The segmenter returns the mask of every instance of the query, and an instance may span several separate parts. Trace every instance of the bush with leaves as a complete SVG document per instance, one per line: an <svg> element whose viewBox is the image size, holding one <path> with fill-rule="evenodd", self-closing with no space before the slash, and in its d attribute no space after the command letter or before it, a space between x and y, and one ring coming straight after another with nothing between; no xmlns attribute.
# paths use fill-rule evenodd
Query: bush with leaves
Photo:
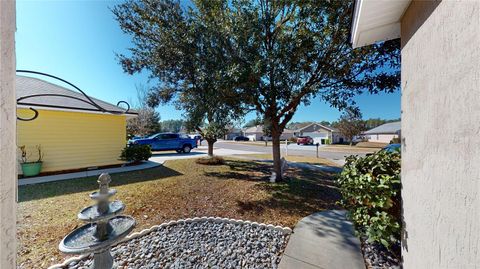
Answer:
<svg viewBox="0 0 480 269"><path fill-rule="evenodd" d="M398 152L392 153L381 151L377 153L366 157L351 156L347 157L345 166L338 180L338 182L342 196L340 204L349 211L349 216L356 226L359 233L367 237L369 242L378 242L388 247L399 242L401 229L401 198L400 194L401 188L400 173L401 169L400 156Z"/></svg>
<svg viewBox="0 0 480 269"><path fill-rule="evenodd" d="M148 160L152 155L151 149L149 145L127 145L122 151L120 157L121 160L133 163L137 163Z"/></svg>

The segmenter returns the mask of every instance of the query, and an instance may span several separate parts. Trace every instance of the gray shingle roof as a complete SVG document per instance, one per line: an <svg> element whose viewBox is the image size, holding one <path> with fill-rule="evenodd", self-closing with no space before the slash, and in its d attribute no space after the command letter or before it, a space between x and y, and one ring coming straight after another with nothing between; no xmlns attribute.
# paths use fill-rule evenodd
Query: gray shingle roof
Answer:
<svg viewBox="0 0 480 269"><path fill-rule="evenodd" d="M245 133L263 133L263 125L257 125L255 126L250 127L246 129L245 128Z"/></svg>
<svg viewBox="0 0 480 269"><path fill-rule="evenodd" d="M83 94L49 82L36 78L16 75L16 95L17 99L27 96L42 94L55 94L64 95L80 99L81 100L57 96L39 96L23 99L18 102L19 105L26 106L45 107L63 109L94 111L98 111L100 110L93 105L88 103L88 99ZM125 109L89 96L94 102L109 112L124 112ZM126 114L137 114L135 111L131 110ZM87 102L80 101L82 100L87 101Z"/></svg>
<svg viewBox="0 0 480 269"><path fill-rule="evenodd" d="M393 122L384 124L364 132L364 134L397 134L401 129L401 121L396 121L398 122Z"/></svg>
<svg viewBox="0 0 480 269"><path fill-rule="evenodd" d="M331 127L322 125L318 123L313 123L309 124L303 127L296 130L295 132L303 132L307 129L311 127L316 125L321 128L334 132L339 131L335 128Z"/></svg>

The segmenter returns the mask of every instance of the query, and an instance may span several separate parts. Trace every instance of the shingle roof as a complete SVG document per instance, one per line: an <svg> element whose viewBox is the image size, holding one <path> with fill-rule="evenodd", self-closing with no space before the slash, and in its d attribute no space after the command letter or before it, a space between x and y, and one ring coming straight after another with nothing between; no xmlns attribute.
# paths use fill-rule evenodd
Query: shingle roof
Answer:
<svg viewBox="0 0 480 269"><path fill-rule="evenodd" d="M306 129L314 125L317 125L324 129L334 132L337 131L339 131L335 128L327 126L317 123L312 123L310 124L309 124L303 127L296 130L295 132L301 132Z"/></svg>
<svg viewBox="0 0 480 269"><path fill-rule="evenodd" d="M398 122L393 122L384 124L364 132L364 134L397 134L401 129L401 121L396 121Z"/></svg>
<svg viewBox="0 0 480 269"><path fill-rule="evenodd" d="M257 125L255 126L250 127L246 129L245 128L245 133L263 133L263 125Z"/></svg>
<svg viewBox="0 0 480 269"><path fill-rule="evenodd" d="M36 78L16 75L16 95L17 99L31 95L46 94L55 94L64 95L80 99L80 100L58 96L39 96L23 99L18 102L19 105L27 106L44 107L63 109L94 111L98 111L100 110L93 105L88 103L88 99L83 94L43 80ZM123 112L126 110L120 107L89 96L94 102L109 112ZM126 114L137 114L135 111L131 110Z"/></svg>

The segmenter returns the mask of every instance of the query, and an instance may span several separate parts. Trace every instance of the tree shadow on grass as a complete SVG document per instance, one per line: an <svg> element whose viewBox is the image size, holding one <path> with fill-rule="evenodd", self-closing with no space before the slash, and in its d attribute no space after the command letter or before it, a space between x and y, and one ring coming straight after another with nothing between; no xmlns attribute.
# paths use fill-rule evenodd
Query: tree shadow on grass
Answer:
<svg viewBox="0 0 480 269"><path fill-rule="evenodd" d="M229 167L229 172L205 172L206 176L221 178L226 179L233 179L251 181L267 181L269 174L271 170L271 165L269 164L252 161L230 160L226 160L225 165Z"/></svg>
<svg viewBox="0 0 480 269"><path fill-rule="evenodd" d="M307 169L296 167L290 167L286 174L286 178L283 182L271 183L267 181L271 172L271 165L252 161L232 161L230 160L225 163L231 168L228 172L206 172L206 176L213 176L218 178L255 181L260 182L255 187L270 194L268 198L262 200L250 201L236 200L241 213L251 212L259 214L268 209L282 210L293 214L308 215L321 210L341 209L336 203L341 197L334 180L336 174L323 171L316 169Z"/></svg>
<svg viewBox="0 0 480 269"><path fill-rule="evenodd" d="M28 201L52 197L80 192L93 191L98 189L98 184L97 182L98 176L88 177L68 180L29 185L19 186L18 191L18 198L19 202L23 202ZM112 187L140 182L144 182L182 175L180 172L174 170L164 166L161 166L153 168L128 172L111 174L112 180L110 184Z"/></svg>

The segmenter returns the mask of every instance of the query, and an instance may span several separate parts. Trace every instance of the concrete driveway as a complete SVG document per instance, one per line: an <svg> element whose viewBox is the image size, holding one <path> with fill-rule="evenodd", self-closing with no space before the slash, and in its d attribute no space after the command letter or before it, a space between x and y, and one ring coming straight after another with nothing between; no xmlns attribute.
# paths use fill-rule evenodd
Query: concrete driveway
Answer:
<svg viewBox="0 0 480 269"><path fill-rule="evenodd" d="M263 154L272 154L272 149L271 144L266 147L258 144L256 145L249 145L246 143L236 143L232 141L220 141L215 144L218 148L235 150L248 151L253 151L260 152ZM343 165L346 156L354 155L365 156L366 153L360 152L348 152L342 151L337 152L330 150L321 150L325 146L320 146L319 151L319 157L329 159L341 165ZM288 154L293 155L312 157L316 156L316 145L302 145L290 144L288 147ZM285 154L285 145L281 145L282 154Z"/></svg>

